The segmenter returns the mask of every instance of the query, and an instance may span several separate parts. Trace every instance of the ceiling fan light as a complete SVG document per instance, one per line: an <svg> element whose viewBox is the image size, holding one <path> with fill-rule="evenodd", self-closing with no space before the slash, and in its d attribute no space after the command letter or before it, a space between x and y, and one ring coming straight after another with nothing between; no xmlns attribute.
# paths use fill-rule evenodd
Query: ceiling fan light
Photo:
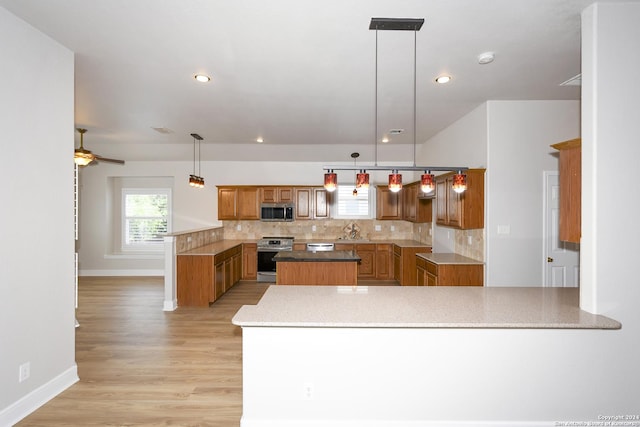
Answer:
<svg viewBox="0 0 640 427"><path fill-rule="evenodd" d="M74 152L74 163L78 165L79 166L85 166L92 162L94 159L95 161L95 155L93 155L90 151L81 149L76 149Z"/></svg>

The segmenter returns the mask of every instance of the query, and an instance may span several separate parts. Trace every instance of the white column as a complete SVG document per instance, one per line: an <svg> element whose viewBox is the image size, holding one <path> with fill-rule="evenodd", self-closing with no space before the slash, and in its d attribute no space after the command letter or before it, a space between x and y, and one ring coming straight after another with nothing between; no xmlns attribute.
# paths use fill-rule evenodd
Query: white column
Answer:
<svg viewBox="0 0 640 427"><path fill-rule="evenodd" d="M164 304L163 311L173 311L177 308L176 275L176 259L175 236L166 236L164 239L165 257L164 280Z"/></svg>

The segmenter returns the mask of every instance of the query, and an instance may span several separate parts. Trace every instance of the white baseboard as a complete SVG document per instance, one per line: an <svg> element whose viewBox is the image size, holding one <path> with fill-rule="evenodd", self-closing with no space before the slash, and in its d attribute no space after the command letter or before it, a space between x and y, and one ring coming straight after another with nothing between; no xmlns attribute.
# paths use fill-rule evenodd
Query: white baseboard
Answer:
<svg viewBox="0 0 640 427"><path fill-rule="evenodd" d="M118 277L129 276L133 277L148 276L157 276L164 277L164 269L159 269L139 270L79 270L78 274L80 277L84 276L88 277L93 276L109 276Z"/></svg>
<svg viewBox="0 0 640 427"><path fill-rule="evenodd" d="M333 420L278 420L248 419L241 417L240 427L548 427L558 425L554 422L544 421L445 421L405 420L341 420L337 419Z"/></svg>
<svg viewBox="0 0 640 427"><path fill-rule="evenodd" d="M163 312L164 311L175 311L177 308L177 300L164 300Z"/></svg>
<svg viewBox="0 0 640 427"><path fill-rule="evenodd" d="M77 364L74 365L47 383L41 386L7 407L0 412L0 426L9 426L14 425L65 390L79 380L77 372Z"/></svg>

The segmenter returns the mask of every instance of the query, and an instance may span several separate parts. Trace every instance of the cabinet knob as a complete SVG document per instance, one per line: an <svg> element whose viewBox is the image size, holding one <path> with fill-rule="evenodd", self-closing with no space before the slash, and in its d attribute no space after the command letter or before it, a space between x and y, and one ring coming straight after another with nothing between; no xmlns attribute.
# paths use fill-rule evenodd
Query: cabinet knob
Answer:
<svg viewBox="0 0 640 427"><path fill-rule="evenodd" d="M550 263L554 261L552 257L547 257L547 262Z"/></svg>

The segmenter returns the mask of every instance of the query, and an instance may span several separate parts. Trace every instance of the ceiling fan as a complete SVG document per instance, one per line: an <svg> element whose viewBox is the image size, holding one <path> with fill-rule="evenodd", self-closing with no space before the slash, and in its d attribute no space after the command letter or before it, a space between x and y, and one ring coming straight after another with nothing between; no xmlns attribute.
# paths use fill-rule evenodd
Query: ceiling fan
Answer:
<svg viewBox="0 0 640 427"><path fill-rule="evenodd" d="M91 151L84 149L83 142L83 137L87 130L82 128L75 128L80 134L80 147L74 150L74 161L77 165L81 166L85 166L95 160L120 164L124 164L126 162L124 160L112 159L93 154Z"/></svg>

